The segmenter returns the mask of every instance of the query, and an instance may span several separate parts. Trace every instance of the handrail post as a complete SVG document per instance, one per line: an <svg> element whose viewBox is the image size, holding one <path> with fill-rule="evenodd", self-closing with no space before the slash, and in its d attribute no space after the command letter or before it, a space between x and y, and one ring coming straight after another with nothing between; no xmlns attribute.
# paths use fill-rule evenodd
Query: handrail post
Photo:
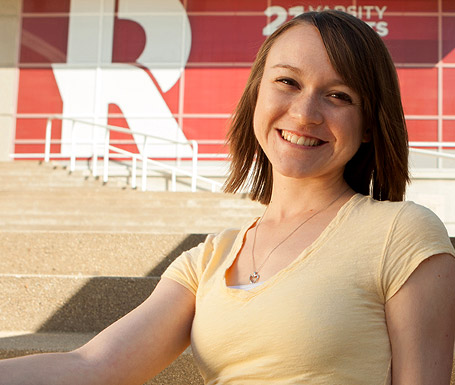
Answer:
<svg viewBox="0 0 455 385"><path fill-rule="evenodd" d="M51 140L52 120L52 118L48 118L46 125L45 147L45 155L44 160L47 164L50 160L50 156Z"/></svg>
<svg viewBox="0 0 455 385"><path fill-rule="evenodd" d="M132 158L132 176L131 185L132 189L136 189L137 187L137 159L134 155Z"/></svg>
<svg viewBox="0 0 455 385"><path fill-rule="evenodd" d="M198 144L196 140L191 140L191 141L193 148L192 167L192 189L191 187L192 193L196 191L197 184L198 160Z"/></svg>
<svg viewBox="0 0 455 385"><path fill-rule="evenodd" d="M92 173L93 177L97 177L98 176L97 163L98 157L97 140L96 131L97 133L97 128L94 124L93 127L92 136L93 144L92 142L93 147L92 152L93 150L92 167Z"/></svg>
<svg viewBox="0 0 455 385"><path fill-rule="evenodd" d="M174 168L172 169L171 178L171 190L172 192L176 192L176 173Z"/></svg>
<svg viewBox="0 0 455 385"><path fill-rule="evenodd" d="M104 141L104 154L103 163L104 161L103 168L103 182L107 184L108 178L109 158L110 131L109 128L106 128Z"/></svg>
<svg viewBox="0 0 455 385"><path fill-rule="evenodd" d="M142 191L146 191L147 187L147 141L148 137L146 136L144 136L144 141L142 153Z"/></svg>
<svg viewBox="0 0 455 385"><path fill-rule="evenodd" d="M176 148L176 165L177 167L181 167L181 158L180 143L177 143L175 144Z"/></svg>
<svg viewBox="0 0 455 385"><path fill-rule="evenodd" d="M73 172L75 171L76 156L75 151L76 153L76 141L75 126L75 122L73 119L71 126L71 144L70 163L70 171Z"/></svg>
<svg viewBox="0 0 455 385"><path fill-rule="evenodd" d="M437 158L437 167L438 169L442 169L443 167L443 158L439 156ZM441 153L442 151L442 147L440 146L439 145L437 152Z"/></svg>

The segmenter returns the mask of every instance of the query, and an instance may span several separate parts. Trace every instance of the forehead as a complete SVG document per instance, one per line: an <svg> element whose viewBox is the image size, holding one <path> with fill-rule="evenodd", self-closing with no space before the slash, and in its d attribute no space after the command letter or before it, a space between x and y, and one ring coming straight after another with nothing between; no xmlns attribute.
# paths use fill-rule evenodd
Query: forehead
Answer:
<svg viewBox="0 0 455 385"><path fill-rule="evenodd" d="M287 66L291 66L301 70L318 70L326 72L327 76L329 71L331 76L339 77L336 73L331 64L325 47L319 32L317 28L309 24L303 23L292 27L277 38L271 47L266 62L266 68L271 68L279 64L283 64Z"/></svg>

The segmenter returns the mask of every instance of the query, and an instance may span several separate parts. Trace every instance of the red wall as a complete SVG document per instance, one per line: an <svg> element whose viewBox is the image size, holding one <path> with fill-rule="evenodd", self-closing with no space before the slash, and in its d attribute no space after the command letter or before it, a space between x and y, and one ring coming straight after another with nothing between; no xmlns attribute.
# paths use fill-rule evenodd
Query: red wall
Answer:
<svg viewBox="0 0 455 385"><path fill-rule="evenodd" d="M151 79L187 139L223 139L226 132L228 117L234 108L244 86L255 54L269 29L303 11L327 7L346 10L368 22L383 38L390 50L398 70L411 141L455 141L455 35L455 2L451 0L375 1L360 0L354 1L335 1L247 0L182 0L181 5L185 9L191 29L191 45L183 76L168 90L162 90L153 74L146 68L141 68ZM46 115L63 113L64 102L52 68L52 63L67 63L71 0L24 0L19 65L20 69L16 139L44 139ZM113 20L112 63L129 63L140 67L137 62L147 42L147 34L141 23L117 15L121 0L113 1L114 13L104 12L101 18L96 14L81 14L80 17ZM129 118L121 105L112 102L105 110L108 123L128 126ZM15 152L43 152L44 144L16 143ZM221 146L201 145L201 151L212 152L221 150ZM53 132L53 139L60 139L62 128L58 123ZM160 44L159 50L172 49L173 44ZM100 65L88 61L80 68ZM61 147L56 143L51 150L58 153ZM132 144L124 148L135 150L136 146ZM135 92L135 98L141 98L141 92ZM164 43L169 36L161 36ZM116 135L120 140L126 136ZM163 25L167 22L163 14ZM171 0L163 0L163 4Z"/></svg>

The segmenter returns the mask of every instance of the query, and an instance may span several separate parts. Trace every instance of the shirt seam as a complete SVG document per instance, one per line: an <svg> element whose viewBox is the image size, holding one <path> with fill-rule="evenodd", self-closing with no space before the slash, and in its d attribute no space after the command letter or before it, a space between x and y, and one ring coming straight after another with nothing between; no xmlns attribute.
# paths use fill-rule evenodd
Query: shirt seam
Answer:
<svg viewBox="0 0 455 385"><path fill-rule="evenodd" d="M392 358L390 358L385 379L383 385L387 385L391 384L392 374L391 369L392 371Z"/></svg>

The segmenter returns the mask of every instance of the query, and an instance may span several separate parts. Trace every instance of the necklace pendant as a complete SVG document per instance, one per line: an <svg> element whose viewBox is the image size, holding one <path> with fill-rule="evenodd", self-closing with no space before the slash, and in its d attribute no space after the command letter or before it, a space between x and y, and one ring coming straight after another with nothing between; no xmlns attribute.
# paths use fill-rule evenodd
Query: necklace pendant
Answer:
<svg viewBox="0 0 455 385"><path fill-rule="evenodd" d="M260 279L260 275L256 272L252 272L254 273L250 274L249 281L250 279L250 283L254 284L255 283Z"/></svg>

